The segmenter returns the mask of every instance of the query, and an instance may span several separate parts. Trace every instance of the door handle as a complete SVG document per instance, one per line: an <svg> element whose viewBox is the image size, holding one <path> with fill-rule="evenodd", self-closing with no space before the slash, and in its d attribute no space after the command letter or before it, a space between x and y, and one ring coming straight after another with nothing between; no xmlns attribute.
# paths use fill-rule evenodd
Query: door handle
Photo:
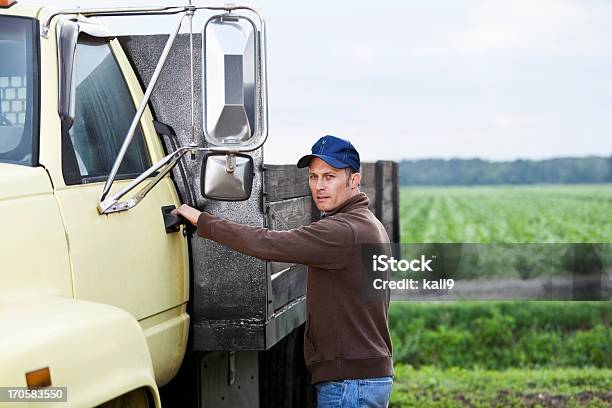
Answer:
<svg viewBox="0 0 612 408"><path fill-rule="evenodd" d="M188 222L182 215L172 214L171 212L176 209L175 205L169 205L167 206L163 206L161 207L166 233L172 233L180 231L180 225L185 224L187 226Z"/></svg>

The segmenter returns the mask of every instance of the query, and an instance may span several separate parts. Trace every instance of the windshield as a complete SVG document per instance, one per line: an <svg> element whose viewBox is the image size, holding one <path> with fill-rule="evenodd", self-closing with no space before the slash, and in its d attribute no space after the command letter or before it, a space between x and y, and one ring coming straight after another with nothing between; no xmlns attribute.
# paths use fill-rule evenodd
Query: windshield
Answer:
<svg viewBox="0 0 612 408"><path fill-rule="evenodd" d="M28 165L35 165L37 160L34 144L38 138L33 135L37 134L38 96L38 72L37 49L35 42L37 37L35 20L28 18L8 16L0 16L0 162L7 162Z"/></svg>

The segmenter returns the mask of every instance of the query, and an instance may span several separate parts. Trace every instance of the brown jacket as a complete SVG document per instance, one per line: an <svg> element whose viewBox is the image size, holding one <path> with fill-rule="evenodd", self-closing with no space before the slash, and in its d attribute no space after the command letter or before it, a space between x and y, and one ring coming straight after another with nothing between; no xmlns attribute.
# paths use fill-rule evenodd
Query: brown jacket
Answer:
<svg viewBox="0 0 612 408"><path fill-rule="evenodd" d="M364 296L362 290L364 283L361 244L370 243L389 243L389 238L383 226L368 209L369 199L361 192L347 200L332 212L326 214L324 218L309 225L287 231L276 231L239 224L202 212L198 220L198 235L218 242L248 255L267 260L309 265L307 288L307 315L304 342L304 355L305 361L312 374L312 383L329 380L393 376L392 347L388 326L389 291L380 291L376 298Z"/></svg>

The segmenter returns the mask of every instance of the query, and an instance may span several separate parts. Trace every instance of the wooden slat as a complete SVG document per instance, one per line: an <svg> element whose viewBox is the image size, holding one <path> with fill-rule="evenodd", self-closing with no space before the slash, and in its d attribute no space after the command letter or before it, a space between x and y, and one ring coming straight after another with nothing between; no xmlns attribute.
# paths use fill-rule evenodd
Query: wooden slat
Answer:
<svg viewBox="0 0 612 408"><path fill-rule="evenodd" d="M375 169L376 163L363 163L362 161L360 170L361 176L361 186L360 190L368 196L369 200L369 208L374 214L376 207L376 190Z"/></svg>
<svg viewBox="0 0 612 408"><path fill-rule="evenodd" d="M389 184L393 182L393 170L394 162L392 161L382 161L382 165L384 169L383 174L383 182L386 184L384 185Z"/></svg>
<svg viewBox="0 0 612 408"><path fill-rule="evenodd" d="M382 200L380 200L382 209L382 215L381 220L383 223L388 222L392 222L394 214L393 213L393 185L390 183L385 183L382 188Z"/></svg>
<svg viewBox="0 0 612 408"><path fill-rule="evenodd" d="M269 311L273 313L276 310L304 294L306 290L306 275L307 267L303 265L299 265L277 262L269 262L268 267L269 275L272 276L281 272L276 278L272 280L270 288L271 292L268 297L271 303ZM310 224L313 218L313 213L317 210L309 193L307 196L287 199L280 201L266 203L266 207L267 211L266 216L268 228L275 230L287 230Z"/></svg>
<svg viewBox="0 0 612 408"><path fill-rule="evenodd" d="M265 185L266 201L271 202L303 196L309 196L310 192L308 184L308 168L303 168L299 169L294 165L265 165Z"/></svg>
<svg viewBox="0 0 612 408"><path fill-rule="evenodd" d="M266 216L268 228L272 230L287 230L310 224L312 217L312 208L313 204L311 197L300 197L274 202L266 203Z"/></svg>
<svg viewBox="0 0 612 408"><path fill-rule="evenodd" d="M394 240L395 233L394 228L395 207L394 204L394 192L395 188L394 181L394 162L390 161L377 161L378 181L378 195L377 206L379 210L379 218L385 227L389 236L390 240Z"/></svg>
<svg viewBox="0 0 612 408"><path fill-rule="evenodd" d="M392 241L398 243L400 242L400 224L399 201L399 163L393 162L392 176L393 192L393 237L391 237Z"/></svg>
<svg viewBox="0 0 612 408"><path fill-rule="evenodd" d="M375 174L374 178L376 195L375 209L374 213L377 218L382 222L383 218L383 210L384 198L383 194L384 184L384 162L380 161L377 161L375 167Z"/></svg>
<svg viewBox="0 0 612 408"><path fill-rule="evenodd" d="M274 279L272 281L272 294L271 298L273 302L273 309L274 311L306 293L307 273L307 266L303 265L292 265L290 269L283 272Z"/></svg>

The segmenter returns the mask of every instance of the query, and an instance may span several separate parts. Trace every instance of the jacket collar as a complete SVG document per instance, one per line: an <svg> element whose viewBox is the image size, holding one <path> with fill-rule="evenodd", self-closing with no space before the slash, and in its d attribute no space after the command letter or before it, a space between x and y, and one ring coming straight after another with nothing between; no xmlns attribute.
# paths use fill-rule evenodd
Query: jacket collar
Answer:
<svg viewBox="0 0 612 408"><path fill-rule="evenodd" d="M338 213L344 213L349 212L356 208L364 206L367 207L369 204L369 200L367 196L364 192L359 192L359 193L351 197L346 200L333 210L327 212L323 212L321 218L323 218L334 215Z"/></svg>

